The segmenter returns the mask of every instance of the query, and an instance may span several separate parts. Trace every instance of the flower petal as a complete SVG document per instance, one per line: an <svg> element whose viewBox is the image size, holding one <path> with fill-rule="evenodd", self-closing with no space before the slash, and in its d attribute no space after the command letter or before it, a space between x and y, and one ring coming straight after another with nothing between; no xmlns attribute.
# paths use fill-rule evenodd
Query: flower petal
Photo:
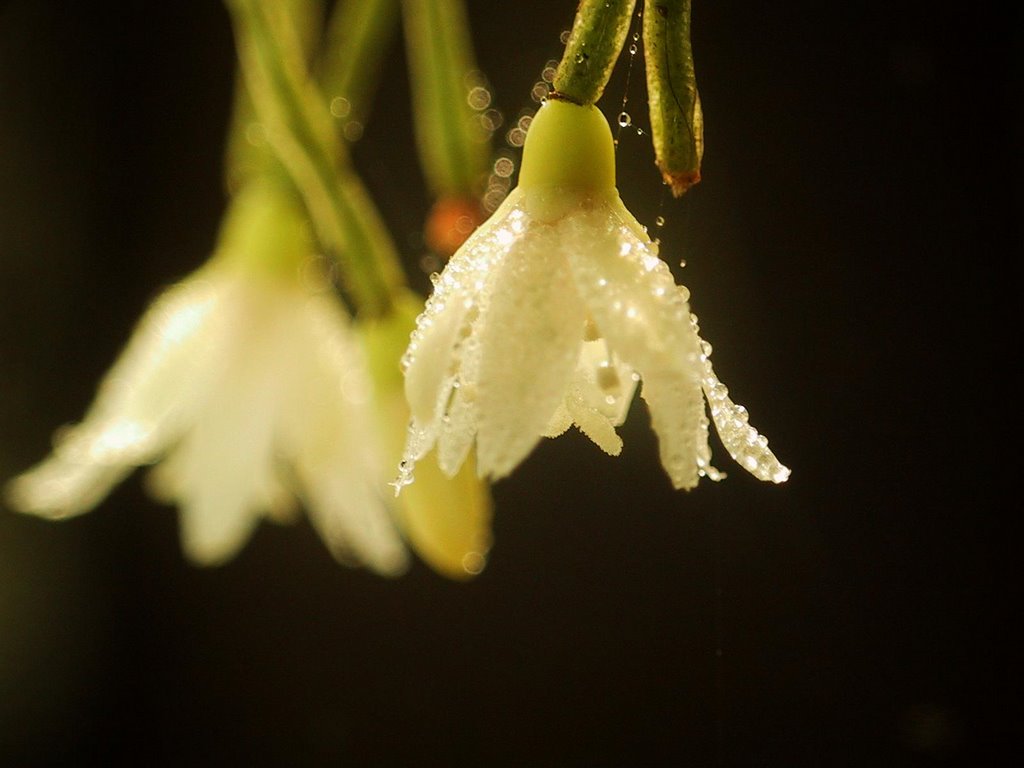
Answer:
<svg viewBox="0 0 1024 768"><path fill-rule="evenodd" d="M621 453L622 441L615 431L615 427L623 424L640 377L611 353L605 340L583 341L575 374L565 399L565 407L580 430L608 454L615 455Z"/></svg>
<svg viewBox="0 0 1024 768"><path fill-rule="evenodd" d="M265 510L272 507L281 494L274 448L276 407L281 395L281 371L288 368L274 369L274 365L285 365L286 361L270 359L266 348L258 350L239 344L239 353L247 352L242 359L234 359L197 422L160 470L164 488L175 489L180 508L181 536L186 555L200 564L217 564L230 558L243 546Z"/></svg>
<svg viewBox="0 0 1024 768"><path fill-rule="evenodd" d="M91 510L120 482L132 471L133 467L120 464L88 463L68 460L59 453L55 453L28 471L13 479L6 489L6 500L11 508L22 512L57 519L73 516Z"/></svg>
<svg viewBox="0 0 1024 768"><path fill-rule="evenodd" d="M218 373L227 334L221 314L228 290L223 281L196 276L168 289L143 315L124 350L101 383L95 399L82 423L64 430L50 457L12 482L8 493L13 507L26 512L58 518L89 511L137 465L152 461L191 421Z"/></svg>
<svg viewBox="0 0 1024 768"><path fill-rule="evenodd" d="M514 232L506 258L493 268L487 284L488 294L473 336L480 344L480 365L477 380L466 377L466 383L477 384L476 398L478 406L477 456L480 475L501 478L513 470L537 443L565 394L577 362L586 312L575 290L565 254L576 245L559 228L527 221L521 232Z"/></svg>
<svg viewBox="0 0 1024 768"><path fill-rule="evenodd" d="M229 301L230 286L223 281L196 276L168 289L144 314L125 349L101 383L95 400L83 422L71 430L58 447L59 451L78 460L108 463L140 464L151 460L192 418L205 391L217 375L217 363L226 341L224 305Z"/></svg>
<svg viewBox="0 0 1024 768"><path fill-rule="evenodd" d="M768 447L768 440L749 424L746 408L733 402L730 398L726 387L717 378L711 364L711 345L702 340L702 373L703 387L711 414L720 438L733 459L748 472L758 479L775 483L783 483L789 478L791 471L779 461ZM698 333L697 318L693 316L694 331Z"/></svg>
<svg viewBox="0 0 1024 768"><path fill-rule="evenodd" d="M655 246L647 241L636 221L617 200L600 201L566 220L566 227L579 245L569 256L574 282L597 327L616 356L642 376L642 395L648 404L664 468L676 488L693 488L698 480L698 463L703 412L698 339L690 324L686 290L676 285L666 264L657 255Z"/></svg>
<svg viewBox="0 0 1024 768"><path fill-rule="evenodd" d="M362 350L347 328L347 321L337 303L326 295L309 298L298 314L290 333L290 343L303 354L295 356L289 377L280 435L285 460L292 466L297 479L297 491L306 503L310 519L336 559L347 564L364 563L381 574L395 575L405 570L409 561L386 502L387 488L382 450L373 427L370 409L370 384Z"/></svg>
<svg viewBox="0 0 1024 768"><path fill-rule="evenodd" d="M411 336L409 346L402 360L406 394L414 419L424 428L434 428L447 410L453 385L458 376L465 344L479 313L479 301L489 274L504 254L511 230L521 228L523 214L515 206L516 195L511 195L486 223L475 231L452 257L441 274L432 276L433 290Z"/></svg>

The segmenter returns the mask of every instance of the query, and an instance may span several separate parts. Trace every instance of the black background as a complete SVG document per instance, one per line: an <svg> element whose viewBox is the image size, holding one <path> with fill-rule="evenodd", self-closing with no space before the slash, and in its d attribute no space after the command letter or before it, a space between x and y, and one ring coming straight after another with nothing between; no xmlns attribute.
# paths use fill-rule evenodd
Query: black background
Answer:
<svg viewBox="0 0 1024 768"><path fill-rule="evenodd" d="M1019 17L988 16L984 4L875 4L695 2L693 44L706 118L705 181L679 202L663 194L644 137L625 132L618 151L621 195L644 224L665 215L662 253L689 287L721 376L794 474L784 487L761 485L734 466L714 442L726 482L674 493L660 468L643 404L634 404L621 458L611 460L578 434L543 443L512 477L496 485L495 547L486 571L471 584L451 583L420 565L393 582L336 565L309 526L262 526L238 558L218 569L196 569L179 554L174 512L147 500L137 473L93 513L59 525L0 511L0 765L109 764L120 757L144 764L539 766L1004 766L999 747L1020 753L1019 640L1009 622L1018 613L1017 546L1007 526L1020 510L1007 482L1019 470L1017 385L1004 364L1017 352L1021 201L1013 185L1021 170ZM0 471L6 479L44 456L54 428L82 417L98 381L158 288L198 266L210 251L223 205L221 159L233 78L232 36L226 12L218 2L16 2L0 3ZM355 157L423 291L419 233L428 204L411 139L404 55L396 45L384 73L385 84ZM515 119L547 59L558 58L573 2L469 3L478 59L508 120ZM600 105L613 116L623 102L642 128L645 94L639 61L626 92L621 69Z"/></svg>

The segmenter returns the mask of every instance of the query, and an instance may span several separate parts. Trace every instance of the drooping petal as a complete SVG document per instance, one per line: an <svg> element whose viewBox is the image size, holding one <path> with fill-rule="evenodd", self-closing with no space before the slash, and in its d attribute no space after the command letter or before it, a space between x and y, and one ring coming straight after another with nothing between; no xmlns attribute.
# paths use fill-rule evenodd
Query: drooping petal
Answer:
<svg viewBox="0 0 1024 768"><path fill-rule="evenodd" d="M71 461L56 453L28 471L12 480L6 490L6 500L11 507L22 512L57 519L77 515L91 510L119 483L132 471L133 467L120 464L100 464Z"/></svg>
<svg viewBox="0 0 1024 768"><path fill-rule="evenodd" d="M604 338L583 342L575 373L565 399L565 410L579 429L609 455L619 455L622 448L622 441L615 431L625 420L639 377L610 351Z"/></svg>
<svg viewBox="0 0 1024 768"><path fill-rule="evenodd" d="M374 428L370 406L370 384L362 349L349 331L346 319L332 296L310 296L297 312L288 340L302 354L295 357L284 396L280 434L283 458L291 465L296 479L296 491L305 501L311 521L336 559L346 564L363 563L382 574L395 575L405 570L409 561L394 523L387 502L386 472L393 471L383 463L384 452Z"/></svg>
<svg viewBox="0 0 1024 768"><path fill-rule="evenodd" d="M233 556L247 540L260 519L283 496L275 450L275 424L283 394L284 377L293 370L296 347L290 346L287 318L276 293L251 287L238 297L225 321L233 327L234 349L216 389L212 391L191 430L159 470L160 485L175 496L180 508L181 536L186 555L200 564L217 564Z"/></svg>
<svg viewBox="0 0 1024 768"><path fill-rule="evenodd" d="M12 482L7 492L12 506L22 511L50 517L63 517L89 511L138 464L150 462L189 425L217 374L227 334L218 314L226 301L224 283L198 275L168 289L143 316L118 360L102 381L90 410L80 424L63 430L50 457Z"/></svg>
<svg viewBox="0 0 1024 768"><path fill-rule="evenodd" d="M542 436L550 438L554 438L559 436L566 432L573 424L574 420L566 404L565 399L557 407L548 424L542 432Z"/></svg>
<svg viewBox="0 0 1024 768"><path fill-rule="evenodd" d="M99 463L140 464L150 460L190 422L205 392L217 375L217 361L226 341L226 330L222 321L230 287L223 281L198 275L167 290L144 314L125 349L101 383L95 400L82 423L70 430L58 449L70 458Z"/></svg>
<svg viewBox="0 0 1024 768"><path fill-rule="evenodd" d="M477 458L480 475L499 478L511 472L536 445L565 394L577 362L586 312L575 290L565 254L577 245L553 226L527 222L508 247L507 257L493 269L488 282L488 304L481 312L474 335L480 346L480 364L477 380L467 379L467 383L476 384L478 411Z"/></svg>
<svg viewBox="0 0 1024 768"><path fill-rule="evenodd" d="M451 258L442 273L432 276L433 290L417 320L402 362L406 385L406 394L415 418L425 422L432 414L436 393L444 381L458 369L460 344L468 335L479 308L478 304L490 272L503 257L508 245L523 228L523 214L516 204L517 195L509 196L487 222L473 233Z"/></svg>
<svg viewBox="0 0 1024 768"><path fill-rule="evenodd" d="M727 388L717 378L711 364L711 345L702 340L702 381L709 408L719 436L732 458L749 473L760 480L781 483L785 482L791 474L790 470L779 461L768 447L768 440L750 424L746 408L733 402L730 398ZM695 315L692 320L695 334L699 330Z"/></svg>
<svg viewBox="0 0 1024 768"><path fill-rule="evenodd" d="M695 397L692 384L676 372L661 370L652 370L643 374L642 396L650 409L652 426L658 436L661 462L675 488L690 489L697 485L701 472L701 458L707 443L702 446L700 442L702 436L706 441L707 430L701 425L704 403L699 388Z"/></svg>
<svg viewBox="0 0 1024 768"><path fill-rule="evenodd" d="M663 466L676 488L694 488L699 478L701 423L703 412L698 339L689 322L689 309L685 289L677 287L669 270L632 217L617 199L597 202L562 222L568 237L574 237L578 245L569 257L575 284L599 330L614 353L643 378L642 394L651 412L652 425L659 438L659 450Z"/></svg>

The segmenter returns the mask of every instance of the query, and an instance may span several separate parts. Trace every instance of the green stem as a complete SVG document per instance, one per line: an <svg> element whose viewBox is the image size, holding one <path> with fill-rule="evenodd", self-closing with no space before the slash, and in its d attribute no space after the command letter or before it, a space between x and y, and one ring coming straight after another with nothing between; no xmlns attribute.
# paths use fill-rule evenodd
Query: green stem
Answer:
<svg viewBox="0 0 1024 768"><path fill-rule="evenodd" d="M370 111L371 95L375 89L398 22L399 0L339 0L328 22L324 50L317 71L317 78L332 115L343 125L364 124Z"/></svg>
<svg viewBox="0 0 1024 768"><path fill-rule="evenodd" d="M462 0L403 0L403 17L413 95L414 123L421 162L428 186L436 197L451 196L476 197L486 177L488 156L487 133L477 119L470 102L472 73L476 71L468 22Z"/></svg>
<svg viewBox="0 0 1024 768"><path fill-rule="evenodd" d="M555 97L561 97L580 105L594 105L603 93L626 40L636 0L580 0L571 32L554 80Z"/></svg>
<svg viewBox="0 0 1024 768"><path fill-rule="evenodd" d="M247 181L265 172L268 166L275 166L273 173L277 175L284 173L265 140L263 127L259 124L255 109L241 73L236 75L232 113L227 136L227 145L225 155L225 185L229 195L241 189ZM304 61L311 62L322 28L322 0L279 0L298 35Z"/></svg>
<svg viewBox="0 0 1024 768"><path fill-rule="evenodd" d="M691 0L646 0L643 27L647 85L653 142L657 164L666 183L670 185L674 196L678 197L700 180L700 169L703 152L703 117L696 83L691 42Z"/></svg>
<svg viewBox="0 0 1024 768"><path fill-rule="evenodd" d="M302 196L321 244L333 254L342 272L344 286L361 315L378 316L389 313L394 297L404 289L405 281L395 249L380 216L358 178L346 165L346 157L319 92L308 76L300 42L279 5L254 0L227 0L233 23L241 68L258 115L266 127L268 140Z"/></svg>

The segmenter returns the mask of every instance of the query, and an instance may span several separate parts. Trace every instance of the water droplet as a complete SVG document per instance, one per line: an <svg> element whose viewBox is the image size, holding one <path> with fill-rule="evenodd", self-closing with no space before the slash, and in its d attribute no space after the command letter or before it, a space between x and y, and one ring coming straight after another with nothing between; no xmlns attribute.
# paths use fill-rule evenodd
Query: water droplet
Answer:
<svg viewBox="0 0 1024 768"><path fill-rule="evenodd" d="M655 225L658 227L663 227L665 223L665 217L658 215L655 220Z"/></svg>
<svg viewBox="0 0 1024 768"><path fill-rule="evenodd" d="M624 127L631 125L631 116L627 112L623 111L618 116L618 122L619 126Z"/></svg>
<svg viewBox="0 0 1024 768"><path fill-rule="evenodd" d="M346 117L350 114L352 105L349 100L341 96L337 96L332 99L329 106L330 111L333 116L337 118L342 118Z"/></svg>
<svg viewBox="0 0 1024 768"><path fill-rule="evenodd" d="M638 46L634 43L630 44L628 51L629 50L630 55L635 55L638 51Z"/></svg>
<svg viewBox="0 0 1024 768"><path fill-rule="evenodd" d="M585 62L589 58L588 54L582 52L578 52L573 59L576 64L581 64Z"/></svg>
<svg viewBox="0 0 1024 768"><path fill-rule="evenodd" d="M506 134L506 141L510 146L519 147L523 146L525 139L525 133L520 127L514 127Z"/></svg>
<svg viewBox="0 0 1024 768"><path fill-rule="evenodd" d="M490 105L492 97L490 92L484 87L478 85L472 88L467 95L467 101L470 107L476 110L484 110Z"/></svg>
<svg viewBox="0 0 1024 768"><path fill-rule="evenodd" d="M515 165L513 159L506 157L501 157L494 162L494 173L500 177L507 178L513 174Z"/></svg>
<svg viewBox="0 0 1024 768"><path fill-rule="evenodd" d="M361 122L355 120L351 120L344 124L342 131L343 135L346 140L352 142L356 142L362 137L364 128Z"/></svg>
<svg viewBox="0 0 1024 768"><path fill-rule="evenodd" d="M565 30L560 33L560 42L565 45L568 41L571 33L570 30Z"/></svg>
<svg viewBox="0 0 1024 768"><path fill-rule="evenodd" d="M500 127L504 119L502 113L495 109L492 108L487 110L479 116L481 123L486 130L493 131Z"/></svg>
<svg viewBox="0 0 1024 768"><path fill-rule="evenodd" d="M486 564L486 559L484 555L479 552L471 551L465 554L462 559L461 564L465 572L472 575L477 575L482 572Z"/></svg>
<svg viewBox="0 0 1024 768"><path fill-rule="evenodd" d="M422 272L429 274L433 272L436 272L441 269L443 265L439 257L435 254L431 253L427 253L420 258L419 265Z"/></svg>
<svg viewBox="0 0 1024 768"><path fill-rule="evenodd" d="M680 259L679 264L680 268L685 268L685 267L687 263L685 259Z"/></svg>
<svg viewBox="0 0 1024 768"><path fill-rule="evenodd" d="M431 280L432 285L437 286L441 279L441 275L437 272L432 272L429 276L430 282Z"/></svg>

